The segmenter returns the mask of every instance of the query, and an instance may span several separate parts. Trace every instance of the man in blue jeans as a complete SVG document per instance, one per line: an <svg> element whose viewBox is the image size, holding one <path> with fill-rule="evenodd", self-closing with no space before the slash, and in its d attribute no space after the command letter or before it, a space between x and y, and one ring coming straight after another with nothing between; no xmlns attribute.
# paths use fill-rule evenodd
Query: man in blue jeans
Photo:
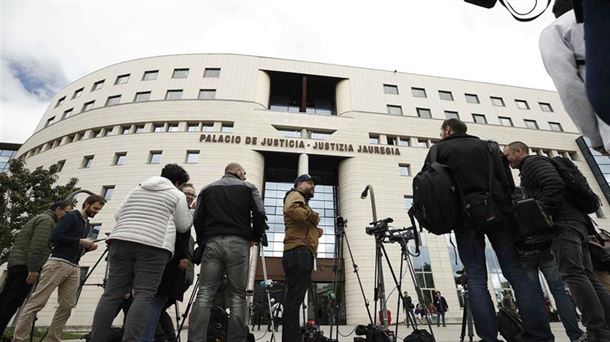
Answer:
<svg viewBox="0 0 610 342"><path fill-rule="evenodd" d="M482 340L488 342L497 342L498 326L494 305L488 290L488 279L485 250L485 238L488 238L497 256L502 272L514 290L524 329L522 336L522 341L550 341L554 340L544 308L543 298L537 292L520 261L514 243L509 219L511 203L510 195L514 188L510 171L504 165L502 153L498 148L492 149L488 142L466 134L467 128L465 123L457 119L449 119L444 121L441 127L442 140L433 147L437 152L436 161L449 166L456 185L460 187L466 202L480 194L489 193L488 200L480 203L489 203L491 198L496 206L495 219L485 227L474 223L474 219L466 220L461 226L454 228L459 254L468 276L469 298L473 317L477 333ZM494 166L491 178L492 188L489 190L490 172L490 163ZM424 168L429 167L431 160L429 153ZM485 219L476 222L489 222ZM482 208L490 211L494 208ZM476 204L473 200L471 207Z"/></svg>

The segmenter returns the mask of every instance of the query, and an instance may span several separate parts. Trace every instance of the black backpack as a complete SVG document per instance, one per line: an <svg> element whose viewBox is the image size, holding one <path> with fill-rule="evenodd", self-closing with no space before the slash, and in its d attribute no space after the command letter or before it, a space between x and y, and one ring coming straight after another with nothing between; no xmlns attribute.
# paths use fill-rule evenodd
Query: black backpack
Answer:
<svg viewBox="0 0 610 342"><path fill-rule="evenodd" d="M581 212L585 214L590 214L596 212L600 207L600 199L593 191L589 185L585 176L581 173L577 167L569 158L558 156L550 159L565 183L565 189L566 199Z"/></svg>
<svg viewBox="0 0 610 342"><path fill-rule="evenodd" d="M417 329L412 333L404 338L403 342L435 342L435 337L431 334L426 330L421 330Z"/></svg>
<svg viewBox="0 0 610 342"><path fill-rule="evenodd" d="M422 227L437 235L448 233L461 223L462 219L463 208L461 198L461 192L454 182L448 166L437 162L438 145L433 145L430 151L431 155L430 164L415 176L413 180L413 205L409 211L410 215L414 216Z"/></svg>

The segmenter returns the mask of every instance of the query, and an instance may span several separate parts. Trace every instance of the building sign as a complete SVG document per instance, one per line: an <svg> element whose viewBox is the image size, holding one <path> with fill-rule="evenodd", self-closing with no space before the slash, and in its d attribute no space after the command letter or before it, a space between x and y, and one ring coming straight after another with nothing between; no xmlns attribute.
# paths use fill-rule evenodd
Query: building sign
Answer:
<svg viewBox="0 0 610 342"><path fill-rule="evenodd" d="M265 138L249 136L241 137L243 136L228 134L201 134L199 142L206 143L235 144L242 144L256 146L295 149L302 150L306 148L322 151L341 152L386 155L400 155L400 150L396 147L388 146L366 145L355 145L347 143L317 141L289 138Z"/></svg>

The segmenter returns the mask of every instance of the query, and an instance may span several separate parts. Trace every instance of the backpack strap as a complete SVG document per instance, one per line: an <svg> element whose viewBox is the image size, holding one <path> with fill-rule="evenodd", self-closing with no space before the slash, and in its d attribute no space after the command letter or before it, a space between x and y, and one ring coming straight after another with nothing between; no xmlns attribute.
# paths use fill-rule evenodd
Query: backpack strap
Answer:
<svg viewBox="0 0 610 342"><path fill-rule="evenodd" d="M532 17L525 17L531 14L536 8L539 1L535 1L534 7L530 11L523 13L521 13L514 9L514 7L510 4L509 0L499 0L502 6L504 6L515 19L521 22L526 22L531 21L537 18L543 14L550 5L551 0L547 0L547 3L545 7L541 12L536 15Z"/></svg>

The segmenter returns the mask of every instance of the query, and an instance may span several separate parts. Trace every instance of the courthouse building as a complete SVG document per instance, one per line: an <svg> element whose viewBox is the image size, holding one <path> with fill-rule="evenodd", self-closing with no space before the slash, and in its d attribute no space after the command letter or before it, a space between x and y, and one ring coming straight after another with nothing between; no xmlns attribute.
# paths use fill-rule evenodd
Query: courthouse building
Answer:
<svg viewBox="0 0 610 342"><path fill-rule="evenodd" d="M61 164L60 183L76 176L80 187L102 194L109 202L93 220L95 236L112 231L115 210L128 192L149 176L158 175L165 163L178 163L188 171L197 189L221 177L226 164L235 161L246 167L248 180L261 189L269 222L269 246L265 251L270 277L282 284L281 262L284 234L282 200L297 174L309 173L317 180L316 195L310 204L321 216L320 226L324 231L318 250L318 270L314 274L315 286L309 298L308 316L316 316L322 324L328 321L329 292L334 278L337 216L347 219L345 230L368 300L373 304L375 240L364 232L372 218L370 198L360 199L367 184L374 188L378 218L392 217L396 228L410 226L407 210L412 202L412 182L432 144L438 141L442 119L459 118L467 123L471 134L505 144L518 139L532 147L534 153L571 158L584 173L605 204L597 215L599 223L607 224L610 210L598 181L610 172L609 158L591 155L585 144L578 145L579 132L562 107L557 92L495 84L356 67L231 54L189 54L144 58L115 64L93 72L69 84L54 97L34 133L17 152L30 169ZM428 302L434 290L441 291L449 303L449 321L461 320L461 287L454 282L454 272L462 268L447 237L424 233L421 255L413 259L417 279ZM338 297L342 304L342 322L349 324L367 323L368 316L348 251L344 247ZM90 326L94 309L102 291L105 264L103 260L86 283L68 326ZM489 288L498 301L509 287L501 273L492 250L488 249ZM396 315L396 291L387 264L383 264L389 309ZM105 251L103 247L84 256L81 262L84 275ZM386 245L396 274L400 264L400 246ZM38 325L48 325L55 305L51 304L40 314ZM416 298L412 278L406 273L403 288ZM597 158L608 170L586 162ZM272 289L274 296L281 296L281 286ZM262 272L257 270L257 297Z"/></svg>

